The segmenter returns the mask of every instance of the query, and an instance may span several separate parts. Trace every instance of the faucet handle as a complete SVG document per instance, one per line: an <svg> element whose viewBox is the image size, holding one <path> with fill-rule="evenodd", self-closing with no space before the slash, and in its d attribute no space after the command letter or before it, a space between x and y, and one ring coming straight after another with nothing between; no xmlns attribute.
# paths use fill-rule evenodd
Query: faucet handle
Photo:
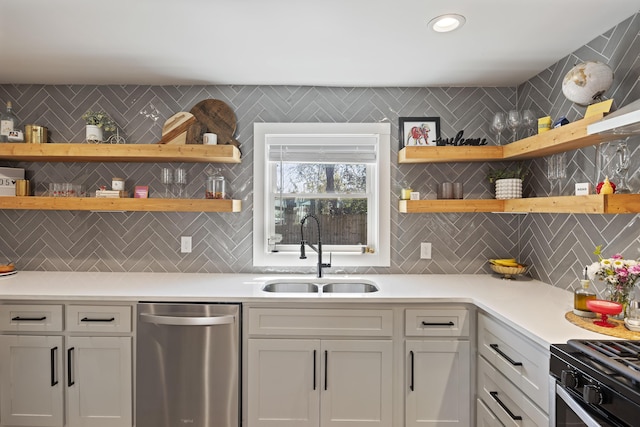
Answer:
<svg viewBox="0 0 640 427"><path fill-rule="evenodd" d="M332 257L332 253L330 252L329 251L329 256L330 258L329 263L324 263L323 262L322 267L326 267L330 268L331 266Z"/></svg>

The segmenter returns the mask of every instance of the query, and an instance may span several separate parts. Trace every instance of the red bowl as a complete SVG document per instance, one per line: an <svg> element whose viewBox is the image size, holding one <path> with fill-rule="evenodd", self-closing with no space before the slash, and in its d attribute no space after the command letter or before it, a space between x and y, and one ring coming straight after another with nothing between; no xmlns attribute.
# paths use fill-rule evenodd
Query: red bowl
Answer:
<svg viewBox="0 0 640 427"><path fill-rule="evenodd" d="M622 304L606 300L588 300L587 303L587 307L593 312L609 315L616 315L622 312Z"/></svg>

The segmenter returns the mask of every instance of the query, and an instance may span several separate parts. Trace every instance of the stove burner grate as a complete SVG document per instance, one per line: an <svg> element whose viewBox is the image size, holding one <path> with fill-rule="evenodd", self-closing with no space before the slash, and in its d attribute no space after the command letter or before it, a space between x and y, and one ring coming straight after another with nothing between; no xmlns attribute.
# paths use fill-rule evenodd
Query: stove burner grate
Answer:
<svg viewBox="0 0 640 427"><path fill-rule="evenodd" d="M603 364L625 377L640 383L640 341L590 340L569 340L567 344Z"/></svg>

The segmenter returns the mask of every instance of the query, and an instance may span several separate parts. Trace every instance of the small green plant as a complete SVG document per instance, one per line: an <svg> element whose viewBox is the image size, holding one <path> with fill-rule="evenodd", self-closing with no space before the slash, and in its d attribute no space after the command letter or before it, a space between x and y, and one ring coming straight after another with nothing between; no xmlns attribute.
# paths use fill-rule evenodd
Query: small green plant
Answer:
<svg viewBox="0 0 640 427"><path fill-rule="evenodd" d="M88 125L93 125L97 126L105 131L110 132L114 132L116 129L116 124L104 111L94 112L90 110L83 114L82 118L86 123Z"/></svg>
<svg viewBox="0 0 640 427"><path fill-rule="evenodd" d="M499 179L511 179L516 178L523 179L529 172L521 166L523 165L519 165L514 168L508 167L496 169L490 169L487 175L487 178L491 184L492 183Z"/></svg>

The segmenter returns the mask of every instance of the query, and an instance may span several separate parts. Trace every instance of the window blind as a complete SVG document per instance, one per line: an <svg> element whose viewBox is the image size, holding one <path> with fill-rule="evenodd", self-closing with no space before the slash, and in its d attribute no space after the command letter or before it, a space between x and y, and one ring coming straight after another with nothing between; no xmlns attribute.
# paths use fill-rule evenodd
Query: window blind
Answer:
<svg viewBox="0 0 640 427"><path fill-rule="evenodd" d="M375 163L377 159L378 135L267 135L266 140L268 157L268 161L308 163Z"/></svg>

